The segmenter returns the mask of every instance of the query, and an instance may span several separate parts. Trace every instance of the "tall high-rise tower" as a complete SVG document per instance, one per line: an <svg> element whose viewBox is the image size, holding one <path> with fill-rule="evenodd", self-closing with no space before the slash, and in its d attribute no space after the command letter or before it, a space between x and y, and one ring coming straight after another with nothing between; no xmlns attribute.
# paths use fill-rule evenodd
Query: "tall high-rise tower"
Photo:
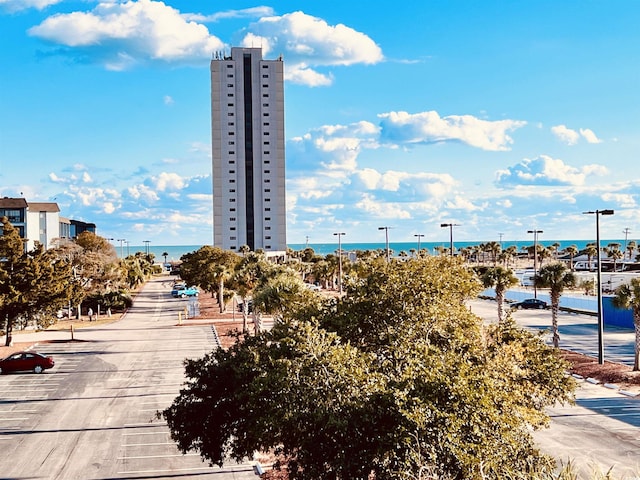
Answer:
<svg viewBox="0 0 640 480"><path fill-rule="evenodd" d="M213 179L214 245L227 250L238 251L245 244L253 251L260 249L267 251L286 251L285 153L284 130L284 88L282 59L274 60L263 60L261 48L231 48L231 56L221 55L213 59L211 64L212 146Z"/></svg>

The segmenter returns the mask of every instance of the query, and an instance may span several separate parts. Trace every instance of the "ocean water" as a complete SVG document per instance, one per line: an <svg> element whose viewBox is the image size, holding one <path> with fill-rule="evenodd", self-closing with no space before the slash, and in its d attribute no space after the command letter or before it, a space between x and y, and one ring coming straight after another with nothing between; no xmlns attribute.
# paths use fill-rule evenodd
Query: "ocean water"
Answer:
<svg viewBox="0 0 640 480"><path fill-rule="evenodd" d="M163 253L167 254L166 261L178 261L182 255L198 250L202 245L190 245L156 246L151 244L147 246L125 246L122 250L119 245L114 246L119 256L126 256L137 252L152 253L157 260L164 260ZM338 249L338 243L330 243L288 244L294 250L302 250L307 247L313 248L315 254L324 255L335 253ZM558 243L560 250L574 244L579 250L584 248L589 243L593 243L595 240L546 240L537 243L546 247ZM341 244L343 251L370 250L385 249L385 242L369 243L343 243ZM417 250L417 242L390 242L389 247L396 256L402 251L410 255L412 249ZM435 248L440 247L449 248L449 242L420 242L420 249L427 249L431 254L436 253ZM517 246L518 251L533 245L533 240L527 241L502 241L502 247L506 248L513 245ZM454 242L454 249L478 245L485 242ZM601 246L604 247L611 243L619 243L624 249L624 240L601 240Z"/></svg>

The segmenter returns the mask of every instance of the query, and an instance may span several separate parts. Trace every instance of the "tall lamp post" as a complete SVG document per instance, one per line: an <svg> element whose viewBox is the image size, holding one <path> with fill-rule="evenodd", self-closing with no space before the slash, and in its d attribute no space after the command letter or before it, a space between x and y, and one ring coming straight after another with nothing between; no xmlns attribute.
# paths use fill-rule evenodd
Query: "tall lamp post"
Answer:
<svg viewBox="0 0 640 480"><path fill-rule="evenodd" d="M534 298L537 298L537 284L536 280L537 274L537 259L538 255L537 248L537 235L544 232L541 230L528 230L527 233L533 233L534 235L534 279L533 283L534 289Z"/></svg>
<svg viewBox="0 0 640 480"><path fill-rule="evenodd" d="M127 240L125 239L117 239L118 242L120 242L121 258L125 258L124 257L123 243Z"/></svg>
<svg viewBox="0 0 640 480"><path fill-rule="evenodd" d="M600 238L599 217L601 215L613 215L615 210L607 209L605 210L598 210L583 212L583 214L591 214L595 215L596 221L596 236L597 258L597 306L598 328L598 364L604 364L604 344L603 340L604 326L603 317L602 294L601 267L601 257Z"/></svg>
<svg viewBox="0 0 640 480"><path fill-rule="evenodd" d="M386 259L388 263L390 260L389 244L388 229L391 227L385 226L381 226L383 227L378 227L378 230L385 230L385 235L386 255Z"/></svg>
<svg viewBox="0 0 640 480"><path fill-rule="evenodd" d="M338 281L339 289L339 295L341 296L343 292L342 283L342 258L341 237L346 234L343 232L335 232L337 233L333 233L333 235L338 236L338 249L339 271L339 277Z"/></svg>
<svg viewBox="0 0 640 480"><path fill-rule="evenodd" d="M454 255L453 244L453 227L456 226L460 226L459 224L449 223L441 223L440 227L444 228L447 227L449 228L450 238L450 255L452 256Z"/></svg>
<svg viewBox="0 0 640 480"><path fill-rule="evenodd" d="M149 255L149 247L150 241L148 240L144 240L143 242L145 245L145 253L148 258Z"/></svg>
<svg viewBox="0 0 640 480"><path fill-rule="evenodd" d="M414 237L417 237L417 256L419 257L421 256L420 252L420 248L421 238L424 237L424 234L414 234Z"/></svg>

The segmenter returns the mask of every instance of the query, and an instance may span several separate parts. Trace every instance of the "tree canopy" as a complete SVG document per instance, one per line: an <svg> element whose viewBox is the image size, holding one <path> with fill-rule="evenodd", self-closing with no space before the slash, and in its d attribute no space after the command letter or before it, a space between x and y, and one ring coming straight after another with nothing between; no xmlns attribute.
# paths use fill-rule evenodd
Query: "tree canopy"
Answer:
<svg viewBox="0 0 640 480"><path fill-rule="evenodd" d="M18 232L5 217L1 219L4 234L0 238L0 320L4 322L6 335L6 344L9 345L11 333L16 322L30 318L38 319L42 314L52 318L54 313L68 303L78 292L74 282L70 262L57 257L54 251L45 251L42 245L38 243L32 251L25 251L23 242Z"/></svg>
<svg viewBox="0 0 640 480"><path fill-rule="evenodd" d="M373 471L377 479L415 478L423 467L454 478L505 478L505 473L549 471L553 462L535 449L529 429L542 427L548 421L545 406L572 399L573 380L564 375L566 364L538 336L518 330L510 320L486 328L464 303L478 292L481 286L471 270L451 257L429 257L415 261L365 264L346 279L345 297L281 312L283 317L271 331L240 339L230 350L216 350L200 359L186 361L187 382L171 406L163 412L180 450L194 450L216 465L228 457L245 458L257 451L274 450L288 467L290 478L365 478Z"/></svg>

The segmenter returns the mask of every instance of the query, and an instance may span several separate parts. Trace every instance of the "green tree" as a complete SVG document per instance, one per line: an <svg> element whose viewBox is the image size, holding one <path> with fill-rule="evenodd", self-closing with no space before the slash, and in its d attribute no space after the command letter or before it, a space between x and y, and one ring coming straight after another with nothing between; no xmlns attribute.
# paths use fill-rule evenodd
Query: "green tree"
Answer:
<svg viewBox="0 0 640 480"><path fill-rule="evenodd" d="M194 449L213 463L220 464L229 456L240 459L274 449L288 466L290 478L343 479L367 478L373 471L377 480L413 479L422 468L431 467L438 475L471 479L505 479L506 473L550 471L553 463L535 448L530 430L547 424L546 406L570 399L574 380L564 375L566 364L538 336L518 330L512 322L502 322L483 331L483 323L464 304L480 290L480 284L460 260L446 256L361 266L359 274L346 282L347 296L283 315L271 331L240 340L227 351L220 349L186 364L187 383L171 406L163 412L175 441L183 452Z"/></svg>
<svg viewBox="0 0 640 480"><path fill-rule="evenodd" d="M544 266L539 270L534 280L537 287L546 288L550 289L553 343L554 347L559 348L558 317L560 298L565 288L570 288L576 286L576 277L562 262L555 262Z"/></svg>
<svg viewBox="0 0 640 480"><path fill-rule="evenodd" d="M25 251L23 242L18 232L5 216L1 218L3 234L0 238L0 318L5 322L6 346L10 344L12 331L16 322L27 318L38 319L41 315L46 318L44 326L48 326L48 319L53 319L56 311L67 305L77 292L73 279L71 265L69 261L57 257L53 251L46 251L38 241L33 251Z"/></svg>
<svg viewBox="0 0 640 480"><path fill-rule="evenodd" d="M607 257L613 259L614 264L613 267L613 272L617 271L617 262L624 258L624 253L620 250L621 244L619 243L609 243L605 249L605 253L607 254Z"/></svg>
<svg viewBox="0 0 640 480"><path fill-rule="evenodd" d="M615 307L627 309L631 308L633 313L635 336L634 361L633 371L640 371L640 278L632 278L629 284L624 284L616 288L613 303Z"/></svg>
<svg viewBox="0 0 640 480"><path fill-rule="evenodd" d="M504 295L509 288L518 284L519 282L518 278L514 275L512 270L499 266L495 267L489 268L482 274L481 281L486 288L494 288L495 292L498 311L498 318L499 322L505 321L506 314L504 307Z"/></svg>
<svg viewBox="0 0 640 480"><path fill-rule="evenodd" d="M571 245L565 248L565 253L569 255L570 259L570 270L573 270L573 261L574 257L578 254L578 249L576 245Z"/></svg>
<svg viewBox="0 0 640 480"><path fill-rule="evenodd" d="M272 273L272 267L267 261L263 253L253 252L248 252L237 264L235 270L231 278L231 288L236 291L241 298L242 302L243 328L243 333L248 333L248 308L249 302L254 290L260 282L264 282L264 277Z"/></svg>
<svg viewBox="0 0 640 480"><path fill-rule="evenodd" d="M597 257L598 253L598 248L595 243L588 243L583 251L583 253L587 255L588 261L589 271L592 271L592 259Z"/></svg>
<svg viewBox="0 0 640 480"><path fill-rule="evenodd" d="M207 245L202 247L196 251L186 254L181 257L181 278L190 284L197 285L206 291L211 292L212 298L217 291L217 298L221 314L225 311L224 289L226 284L230 279L236 264L240 261L240 256L229 250L224 250L220 248Z"/></svg>

